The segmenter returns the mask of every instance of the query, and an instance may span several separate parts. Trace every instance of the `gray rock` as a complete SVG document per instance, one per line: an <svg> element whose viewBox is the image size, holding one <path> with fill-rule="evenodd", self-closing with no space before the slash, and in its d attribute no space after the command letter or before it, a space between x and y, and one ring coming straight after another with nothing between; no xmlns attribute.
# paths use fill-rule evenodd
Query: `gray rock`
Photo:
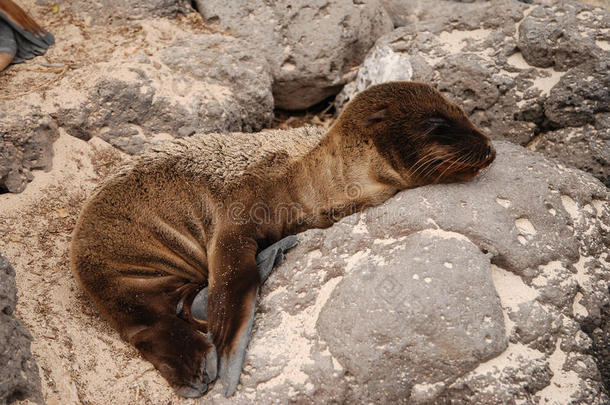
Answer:
<svg viewBox="0 0 610 405"><path fill-rule="evenodd" d="M270 124L273 117L273 102L268 64L264 58L251 55L246 42L229 36L217 34L191 36L187 41L179 41L149 57L139 53L126 61L102 63L83 73L86 102L62 108L56 114L57 120L70 134L86 140L96 135L127 153L137 153L160 137L186 137L195 133L220 132L248 132L257 131Z"/></svg>
<svg viewBox="0 0 610 405"><path fill-rule="evenodd" d="M300 235L300 242L264 284L239 390L230 403L336 402L343 403L396 402L400 403L461 404L552 403L554 398L570 398L572 404L606 404L609 399L602 389L607 351L579 329L588 325L593 331L608 323L606 307L610 305L608 252L610 215L608 188L582 171L566 168L518 146L497 141L498 158L486 172L469 183L427 186L402 192L383 205L346 218L326 230L310 230ZM205 399L213 403L229 403L215 386Z"/></svg>
<svg viewBox="0 0 610 405"><path fill-rule="evenodd" d="M294 0L279 2L260 0L245 2L228 2L220 0L197 0L198 9L208 23L247 41L252 53L263 55L269 62L274 80L273 91L276 107L293 110L307 108L339 92L342 86L348 81L350 69L360 64L377 38L393 29L390 17L376 0L365 0L350 2L336 0L314 1Z"/></svg>
<svg viewBox="0 0 610 405"><path fill-rule="evenodd" d="M518 45L526 61L533 66L542 67L549 67L553 66L558 70L566 70L592 58L607 58L607 53L600 47L600 43L610 41L610 14L597 12L590 6L581 4L577 2L554 2L535 8L519 25Z"/></svg>
<svg viewBox="0 0 610 405"><path fill-rule="evenodd" d="M13 313L17 301L15 279L15 272L6 258L0 253L0 365L0 404L9 404L16 400L28 399L37 403L43 403L40 378L38 372L38 367L30 351L32 337L20 320L15 317Z"/></svg>
<svg viewBox="0 0 610 405"><path fill-rule="evenodd" d="M610 112L610 66L610 52L606 52L606 57L599 59L589 59L584 63L568 71L552 89L548 98L544 102L544 113L550 124L557 127L580 126L589 123L593 124L598 113ZM608 125L604 129L610 129Z"/></svg>
<svg viewBox="0 0 610 405"><path fill-rule="evenodd" d="M372 85L393 81L410 80L413 75L413 69L411 65L410 58L406 55L395 52L388 46L384 44L379 46L375 46L369 53L365 60L358 70L356 80L347 84L335 98L334 105L345 105L354 95Z"/></svg>
<svg viewBox="0 0 610 405"><path fill-rule="evenodd" d="M610 13L606 10L572 2L531 6L512 0L465 4L438 0L427 2L397 2L415 10L416 16L408 25L380 38L366 59L357 75L358 80L347 84L335 103L337 111L360 89L358 83L377 83L384 80L380 72L392 70L394 63L378 58L379 49L385 49L413 71L412 80L429 82L463 107L473 122L495 139L504 139L523 145L536 145L540 138L547 140L539 150L567 164L596 174L602 181L606 181L606 158L600 159L597 152L587 156L581 142L570 143L568 139L575 139L568 130L547 137L546 132L590 124L603 133L609 130L610 78L608 74ZM537 27L556 26L556 36L543 41L547 54L535 49L536 41L528 42L525 35L534 36ZM581 39L572 44L559 34L565 31L572 37ZM529 64L530 59L542 60L540 54L548 59L548 63L536 62L540 67ZM371 63L379 66L374 70L364 68ZM569 69L565 73L554 68ZM603 147L599 153L608 155ZM562 141L555 136L566 136Z"/></svg>
<svg viewBox="0 0 610 405"><path fill-rule="evenodd" d="M419 21L422 17L422 14L427 13L426 6L431 2L424 0L380 0L381 3L390 16L395 27L401 27L413 22Z"/></svg>
<svg viewBox="0 0 610 405"><path fill-rule="evenodd" d="M0 193L5 192L19 193L24 190L28 182L33 179L32 170L40 169L51 170L53 152L52 145L59 136L57 125L51 118L42 114L36 109L30 110L25 106L18 110L13 110L8 103L0 103Z"/></svg>
<svg viewBox="0 0 610 405"><path fill-rule="evenodd" d="M87 24L94 24L98 25L113 24L121 20L132 20L156 17L174 17L178 14L185 14L193 11L189 0L98 0L94 1L84 0L37 0L38 4L51 6L56 4L62 9L69 9L78 15L83 16Z"/></svg>
<svg viewBox="0 0 610 405"><path fill-rule="evenodd" d="M481 11L480 4L464 4L467 3L480 3L489 2L489 0L403 0L380 0L383 6L391 17L395 27L401 27L424 20L443 19L450 15L456 16L455 20L462 20L461 16L472 14L476 14ZM513 11L505 7L504 11L509 15ZM531 3L531 0L518 0L524 3ZM481 20L476 16L475 21ZM504 7L505 3L499 6Z"/></svg>
<svg viewBox="0 0 610 405"><path fill-rule="evenodd" d="M334 290L319 315L317 329L321 339L327 342L331 353L355 380L362 395L377 403L400 402L410 397L412 390L418 398L423 396L422 389L416 386L454 379L472 370L479 364L502 353L507 347L502 310L489 271L489 258L460 233L418 231L361 259L343 278ZM444 263L451 263L450 270Z"/></svg>
<svg viewBox="0 0 610 405"><path fill-rule="evenodd" d="M532 148L537 151L570 166L579 168L590 173L601 180L610 187L610 126L605 130L599 131L590 125L586 125L578 128L564 128L556 131L552 131L542 134Z"/></svg>
<svg viewBox="0 0 610 405"><path fill-rule="evenodd" d="M596 359L598 367L602 376L602 380L607 392L610 392L610 305L607 305L602 308L601 318L597 319L593 319L589 322L585 321L583 329L591 339L591 352Z"/></svg>

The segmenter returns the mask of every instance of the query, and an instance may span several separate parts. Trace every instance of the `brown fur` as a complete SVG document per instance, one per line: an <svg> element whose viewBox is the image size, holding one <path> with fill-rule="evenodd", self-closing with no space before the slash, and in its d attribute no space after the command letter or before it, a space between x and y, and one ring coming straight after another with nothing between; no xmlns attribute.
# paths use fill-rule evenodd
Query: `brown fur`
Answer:
<svg viewBox="0 0 610 405"><path fill-rule="evenodd" d="M0 0L0 11L4 13L15 23L20 27L34 34L44 34L44 30L20 7L17 4L10 0Z"/></svg>
<svg viewBox="0 0 610 405"><path fill-rule="evenodd" d="M316 128L265 132L257 134L197 135L152 151L118 173L97 189L82 211L73 238L71 257L73 271L83 288L114 327L141 351L173 386L179 389L200 376L203 359L213 346L203 338L209 330L219 356L232 356L236 337L253 307L259 282L255 258L256 252L285 236L315 227L327 227L343 216L383 202L400 190L429 183L470 179L493 160L494 153L486 136L476 129L460 108L444 99L437 91L423 83L397 82L372 87L356 96L327 134ZM210 288L207 323L188 318L188 307L194 294L207 284ZM185 297L186 318L176 316L176 305Z"/></svg>

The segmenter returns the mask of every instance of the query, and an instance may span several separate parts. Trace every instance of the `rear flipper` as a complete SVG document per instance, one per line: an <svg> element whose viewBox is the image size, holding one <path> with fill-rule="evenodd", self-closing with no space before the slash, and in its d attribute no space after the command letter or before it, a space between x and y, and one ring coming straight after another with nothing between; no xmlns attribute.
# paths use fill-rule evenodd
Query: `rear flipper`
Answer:
<svg viewBox="0 0 610 405"><path fill-rule="evenodd" d="M16 54L17 50L17 43L13 31L9 25L4 22L5 21L0 20L0 71L1 71L12 62Z"/></svg>
<svg viewBox="0 0 610 405"><path fill-rule="evenodd" d="M173 315L160 317L156 322L138 332L129 338L130 342L140 351L142 355L156 367L164 378L170 383L178 395L190 398L200 397L207 392L209 384L216 379L218 359L216 351L210 336L197 331L187 322Z"/></svg>
<svg viewBox="0 0 610 405"><path fill-rule="evenodd" d="M223 386L223 392L226 397L233 395L238 385L253 322L257 294L263 278L268 276L273 266L283 253L284 249L294 246L296 242L295 237L284 240L266 250L260 255L256 254L257 243L241 229L235 230L230 229L220 233L209 252L209 264L210 276L209 295L207 301L207 322L219 360L218 376ZM197 303L202 303L203 299Z"/></svg>
<svg viewBox="0 0 610 405"><path fill-rule="evenodd" d="M0 59L14 63L20 63L27 59L43 54L49 46L54 44L55 40L53 35L43 29L17 5L10 0L2 0L0 3Z"/></svg>
<svg viewBox="0 0 610 405"><path fill-rule="evenodd" d="M279 265L283 258L285 252L293 248L298 242L298 238L295 234L282 239L259 252L256 257L257 267L260 276L261 284L265 282L275 266ZM207 314L207 305L209 290L207 286L197 294L193 300L190 308L190 312L193 318L200 320L206 320Z"/></svg>

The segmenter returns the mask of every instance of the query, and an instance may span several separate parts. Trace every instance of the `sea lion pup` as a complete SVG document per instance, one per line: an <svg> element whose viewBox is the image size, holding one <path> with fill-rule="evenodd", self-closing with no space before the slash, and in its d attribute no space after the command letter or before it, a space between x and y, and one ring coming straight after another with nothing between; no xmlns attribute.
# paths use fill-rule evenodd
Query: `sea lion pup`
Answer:
<svg viewBox="0 0 610 405"><path fill-rule="evenodd" d="M495 154L488 138L471 123L461 108L446 100L437 90L423 83L395 82L373 86L354 97L327 133L314 128L253 134L198 135L159 147L117 173L97 189L83 209L72 238L71 262L74 275L107 320L152 363L182 397L202 396L218 372L226 396L232 395L237 386L254 313L255 300L260 283L255 257L258 251L283 238L310 228L324 228L348 214L383 202L400 190L431 183L469 180L493 161ZM209 289L206 320L195 319L190 313L191 301L206 284Z"/></svg>

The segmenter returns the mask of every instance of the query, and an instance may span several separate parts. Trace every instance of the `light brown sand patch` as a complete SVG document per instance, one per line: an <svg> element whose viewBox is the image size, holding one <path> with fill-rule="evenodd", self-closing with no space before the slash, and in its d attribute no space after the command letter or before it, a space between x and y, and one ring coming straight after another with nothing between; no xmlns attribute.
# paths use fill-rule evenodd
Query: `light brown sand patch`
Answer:
<svg viewBox="0 0 610 405"><path fill-rule="evenodd" d="M140 357L134 348L122 341L118 335L102 318L81 291L70 271L68 258L71 235L81 206L101 177L105 177L121 159L116 152L104 148L104 143L95 137L90 143L62 134L54 146L55 154L53 171L38 174L22 194L5 194L0 196L0 251L6 255L15 269L19 298L16 313L33 335L32 352L39 366L45 401L49 404L140 404L196 403L178 398L152 366Z"/></svg>

